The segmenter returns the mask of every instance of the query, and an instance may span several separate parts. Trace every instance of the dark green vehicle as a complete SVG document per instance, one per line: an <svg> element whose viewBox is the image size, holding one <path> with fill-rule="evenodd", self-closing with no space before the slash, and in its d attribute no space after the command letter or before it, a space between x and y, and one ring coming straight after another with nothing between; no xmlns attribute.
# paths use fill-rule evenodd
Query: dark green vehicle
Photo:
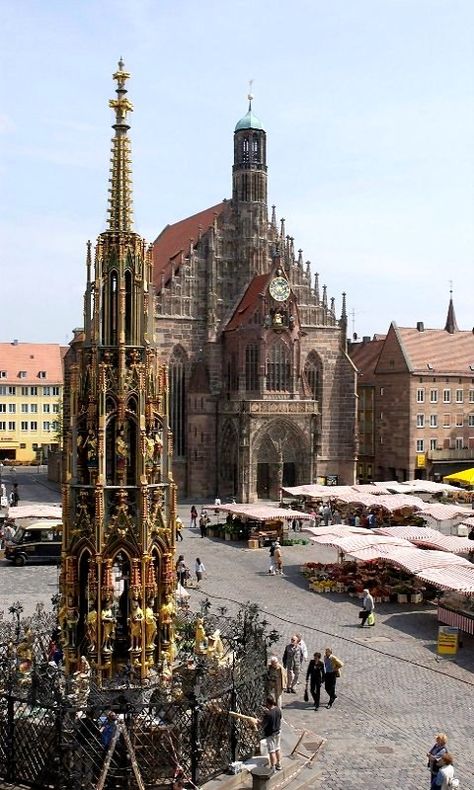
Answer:
<svg viewBox="0 0 474 790"><path fill-rule="evenodd" d="M28 563L59 563L61 555L62 535L62 523L57 520L42 519L28 525L18 527L13 538L6 543L5 550L5 558L17 566L22 566Z"/></svg>

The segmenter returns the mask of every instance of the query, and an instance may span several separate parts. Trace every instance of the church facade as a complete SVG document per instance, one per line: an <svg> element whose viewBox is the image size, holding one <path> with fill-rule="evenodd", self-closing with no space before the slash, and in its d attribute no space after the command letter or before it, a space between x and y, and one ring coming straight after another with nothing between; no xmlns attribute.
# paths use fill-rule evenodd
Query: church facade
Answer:
<svg viewBox="0 0 474 790"><path fill-rule="evenodd" d="M279 497L280 487L314 482L323 478L349 484L355 482L356 448L356 373L346 349L347 319L345 293L337 315L334 298L328 299L326 285L320 288L318 274L312 279L310 263L303 260L302 250L295 251L294 239L286 232L284 219L277 222L275 206L268 212L266 132L253 111L251 97L248 112L235 126L231 198L163 229L154 243L155 328L159 345L169 370L170 421L173 438L173 471L181 496L235 498L244 502Z"/></svg>

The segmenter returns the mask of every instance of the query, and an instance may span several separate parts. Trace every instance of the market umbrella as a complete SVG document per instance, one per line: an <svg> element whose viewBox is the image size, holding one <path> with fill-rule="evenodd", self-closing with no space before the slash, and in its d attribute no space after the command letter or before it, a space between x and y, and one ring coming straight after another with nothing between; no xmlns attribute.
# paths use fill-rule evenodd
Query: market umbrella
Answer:
<svg viewBox="0 0 474 790"><path fill-rule="evenodd" d="M474 486L474 467L462 471L453 473L449 475L443 477L443 481L457 482L466 485Z"/></svg>

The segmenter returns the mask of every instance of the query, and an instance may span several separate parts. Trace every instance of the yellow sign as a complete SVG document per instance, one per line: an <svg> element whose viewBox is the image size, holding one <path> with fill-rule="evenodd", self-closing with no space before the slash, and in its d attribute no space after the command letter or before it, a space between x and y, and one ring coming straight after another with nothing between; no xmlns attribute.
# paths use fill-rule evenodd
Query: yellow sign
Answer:
<svg viewBox="0 0 474 790"><path fill-rule="evenodd" d="M419 468L425 468L426 464L426 454L424 453L418 453L416 457L416 467Z"/></svg>
<svg viewBox="0 0 474 790"><path fill-rule="evenodd" d="M438 633L437 651L439 655L449 655L454 656L457 654L458 646L458 628L449 626L439 626Z"/></svg>

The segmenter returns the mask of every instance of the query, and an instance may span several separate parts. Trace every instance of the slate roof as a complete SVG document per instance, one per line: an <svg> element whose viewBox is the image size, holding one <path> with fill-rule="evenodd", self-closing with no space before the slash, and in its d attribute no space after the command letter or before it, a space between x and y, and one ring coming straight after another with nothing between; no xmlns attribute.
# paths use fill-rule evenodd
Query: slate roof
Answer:
<svg viewBox="0 0 474 790"><path fill-rule="evenodd" d="M0 343L0 371L6 372L6 377L0 378L0 383L14 385L36 385L63 384L63 367L62 363L63 353L63 348L58 344L8 343ZM39 376L41 370L47 374L44 378ZM25 373L25 376L20 376L20 371Z"/></svg>
<svg viewBox="0 0 474 790"><path fill-rule="evenodd" d="M220 215L228 203L224 201L191 216L165 227L159 235L153 244L153 278L156 289L160 290L162 275L166 279L171 271L171 263L182 251L187 252L192 238L196 245L200 234L204 233L212 226L216 214Z"/></svg>

